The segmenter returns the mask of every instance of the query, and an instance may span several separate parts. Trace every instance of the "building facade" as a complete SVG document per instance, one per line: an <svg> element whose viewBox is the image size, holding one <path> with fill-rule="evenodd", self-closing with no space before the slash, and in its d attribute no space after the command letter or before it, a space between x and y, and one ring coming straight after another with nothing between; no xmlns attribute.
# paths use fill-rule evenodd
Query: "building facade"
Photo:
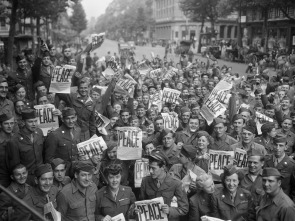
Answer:
<svg viewBox="0 0 295 221"><path fill-rule="evenodd" d="M179 42L179 41L193 39L198 40L201 30L201 22L193 22L188 19L181 10L179 6L180 0L153 0L153 17L156 23L155 28L154 38L158 40L163 40ZM217 35L216 40L230 40L228 39L236 40L237 36L237 16L233 16L225 19L219 19L216 23L215 28ZM205 22L203 32L209 32L211 25L209 22Z"/></svg>
<svg viewBox="0 0 295 221"><path fill-rule="evenodd" d="M283 13L279 8L268 8L267 29L268 33L267 46L268 50L276 50L276 49L288 52L291 52L292 49L295 49L295 24L290 21ZM250 8L242 11L242 22L243 36L242 41L244 46L252 46L254 47L261 46L265 47L266 45L263 39L263 23L264 19L263 14L261 9L257 8L257 9ZM289 16L295 19L295 5L292 7L288 7L287 10Z"/></svg>

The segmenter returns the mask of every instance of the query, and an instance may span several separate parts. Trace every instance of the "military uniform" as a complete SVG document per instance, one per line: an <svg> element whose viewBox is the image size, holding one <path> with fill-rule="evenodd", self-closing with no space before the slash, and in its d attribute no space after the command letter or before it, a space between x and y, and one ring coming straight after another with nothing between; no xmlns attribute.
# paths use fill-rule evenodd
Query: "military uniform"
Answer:
<svg viewBox="0 0 295 221"><path fill-rule="evenodd" d="M56 187L52 186L49 192L49 193L46 194L39 189L39 187L30 188L30 189L26 195L23 200L27 205L34 209L42 216L43 216L44 212L44 205L50 202L52 202L53 205L55 209L57 205L56 202L56 198L58 191ZM23 220L21 221L30 220L40 220L28 211L24 207L18 206L15 210L15 215L16 213L18 218L15 220Z"/></svg>
<svg viewBox="0 0 295 221"><path fill-rule="evenodd" d="M283 129L278 129L277 132L278 134L281 133L285 135L286 135L288 149L285 151L287 155L291 155L294 151L293 149L295 145L295 135L294 133L290 131L286 133L283 133L282 130Z"/></svg>
<svg viewBox="0 0 295 221"><path fill-rule="evenodd" d="M254 142L263 146L264 146L267 152L267 155L271 155L273 150L274 146L273 140L271 139L268 141L267 141L262 137L256 137L255 139L254 137Z"/></svg>
<svg viewBox="0 0 295 221"><path fill-rule="evenodd" d="M57 186L58 191L61 191L63 188L65 186L70 183L71 183L71 178L69 176L65 176L63 181L62 182L58 182L55 178L53 181L53 184L56 188Z"/></svg>
<svg viewBox="0 0 295 221"><path fill-rule="evenodd" d="M169 163L172 165L177 163L181 163L180 162L178 158L180 152L180 148L174 143L169 149L167 149L162 145L158 146L157 149L158 150L162 151L166 156L169 160Z"/></svg>
<svg viewBox="0 0 295 221"><path fill-rule="evenodd" d="M230 193L224 188L221 189L213 195L213 217L215 217L219 218L223 220L229 220L242 221L247 220L248 214L248 209L251 204L251 196L250 192L239 187L238 186L234 201L233 203L230 196Z"/></svg>
<svg viewBox="0 0 295 221"><path fill-rule="evenodd" d="M295 167L295 161L285 154L285 156L275 167L275 164L276 158L273 156L266 160L265 163L264 167L272 167L277 169L281 174L284 178L282 180L281 186L284 192L294 201L295 199L295 173L294 175Z"/></svg>
<svg viewBox="0 0 295 221"><path fill-rule="evenodd" d="M31 187L28 184L20 185L14 182L13 182L7 187L7 191L8 190L20 199L22 199L26 196L29 191ZM5 213L7 213L9 208L10 207L15 208L18 204L9 196L5 193L1 193L0 196L0 217ZM15 213L14 213L12 214L11 215L11 220L14 220ZM0 219L1 221L1 217Z"/></svg>
<svg viewBox="0 0 295 221"><path fill-rule="evenodd" d="M4 99L3 101L0 101L0 114L3 114L10 113L14 115L15 113L14 105L12 101L8 99Z"/></svg>
<svg viewBox="0 0 295 221"><path fill-rule="evenodd" d="M225 134L220 138L215 136L214 139L214 143L210 145L210 149L215 150L228 151L232 151L231 145L236 144L238 141L230 136Z"/></svg>
<svg viewBox="0 0 295 221"><path fill-rule="evenodd" d="M169 209L169 216L168 220L179 220L181 216L187 215L189 207L188 200L186 194L182 188L182 184L181 181L177 180L178 179L172 177L168 174L166 174L166 176L164 180L161 184L160 188L158 188L156 184L156 180L152 179L150 176L143 178L141 186L139 199L142 200L153 199L159 197L163 197L164 201L164 203L168 205L170 208ZM178 207L170 207L172 201L172 199L174 196L178 199L177 200Z"/></svg>
<svg viewBox="0 0 295 221"><path fill-rule="evenodd" d="M27 169L29 174L28 176L27 183L34 185L33 175L36 167L43 163L43 133L41 129L37 128L34 133L30 134L27 133L23 127L19 132L15 134L7 144L7 155L10 169L16 165L20 163L24 165ZM33 137L33 143L32 141L30 135L34 136Z"/></svg>
<svg viewBox="0 0 295 221"><path fill-rule="evenodd" d="M125 216L126 220L128 219L128 212L130 207L136 200L135 196L130 187L120 185L117 195L115 200L108 186L103 187L99 190L96 193L96 210L95 214L96 220L100 220L102 219L107 215L111 216L112 217L117 215L121 213Z"/></svg>
<svg viewBox="0 0 295 221"><path fill-rule="evenodd" d="M90 98L92 97L88 97L86 101L84 102L79 93L74 93L69 95L61 94L55 95L67 103L67 106L74 108L76 112L77 116L77 123L81 129L80 140L81 142L90 139L95 133L96 135L95 113L95 102Z"/></svg>
<svg viewBox="0 0 295 221"><path fill-rule="evenodd" d="M66 185L58 194L57 199L57 210L62 214L62 220L67 221L95 221L95 217L94 214L96 206L96 197L95 192L96 194L97 189L96 185L92 184L86 188L86 194L82 193L78 188L75 179L70 184Z"/></svg>
<svg viewBox="0 0 295 221"><path fill-rule="evenodd" d="M78 153L77 144L80 143L80 135L81 129L78 127L74 127L73 130L73 139L70 133L70 129L69 129L63 125L57 129L49 134L46 139L44 144L45 154L45 162L51 162L51 160L55 158L59 158L63 160L67 163L67 168L70 168L72 162L78 160Z"/></svg>
<svg viewBox="0 0 295 221"><path fill-rule="evenodd" d="M251 155L255 154L256 155L264 155L264 157L267 153L264 147L264 146L261 145L254 142L251 143L253 144L251 144L249 149L247 151L248 156ZM242 142L238 142L238 143L231 145L232 150L235 151L237 147L238 148L245 150L245 149Z"/></svg>
<svg viewBox="0 0 295 221"><path fill-rule="evenodd" d="M209 194L202 190L198 190L198 192L193 195L189 200L189 221L201 221L201 217L206 215L207 216L213 216L212 203L213 194Z"/></svg>
<svg viewBox="0 0 295 221"><path fill-rule="evenodd" d="M177 132L175 135L175 143L178 144L180 142L184 144L190 144L196 146L197 146L197 131L196 133L192 133L192 134L186 130L184 130Z"/></svg>
<svg viewBox="0 0 295 221"><path fill-rule="evenodd" d="M250 210L251 216L250 221L293 221L295 217L295 206L292 200L281 190L280 191L274 198L270 198L268 194L263 195L258 205L255 209L253 207L251 211ZM256 213L254 216L254 212Z"/></svg>
<svg viewBox="0 0 295 221"><path fill-rule="evenodd" d="M3 131L0 131L0 184L4 186L4 187L8 187L10 183L10 176L8 167L8 163L6 157L6 148L7 142L11 139L12 135L13 134L7 134Z"/></svg>

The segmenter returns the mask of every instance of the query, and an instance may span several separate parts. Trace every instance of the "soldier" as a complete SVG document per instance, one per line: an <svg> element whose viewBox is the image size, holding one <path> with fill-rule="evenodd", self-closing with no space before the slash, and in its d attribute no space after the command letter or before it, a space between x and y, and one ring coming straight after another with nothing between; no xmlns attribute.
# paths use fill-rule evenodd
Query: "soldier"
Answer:
<svg viewBox="0 0 295 221"><path fill-rule="evenodd" d="M94 213L96 206L96 194L97 188L92 181L93 165L87 162L81 161L75 165L74 170L74 178L71 183L65 186L59 193L57 197L57 210L62 214L62 220L69 221L67 220L75 221L84 220L95 221Z"/></svg>
<svg viewBox="0 0 295 221"><path fill-rule="evenodd" d="M60 158L66 162L68 173L72 162L78 160L78 154L77 145L80 141L80 135L81 129L76 125L77 117L75 109L71 108L65 108L62 112L62 126L48 135L44 145L45 151L45 162L49 163L55 158Z"/></svg>
<svg viewBox="0 0 295 221"><path fill-rule="evenodd" d="M295 173L294 175L295 167L295 161L288 156L285 152L286 149L287 151L287 137L283 134L277 134L275 138L274 139L274 145L275 143L273 154L270 158L265 161L265 167L272 167L277 169L283 177L281 180L281 186L283 191L294 201L295 199Z"/></svg>
<svg viewBox="0 0 295 221"><path fill-rule="evenodd" d="M163 197L165 204L161 206L162 212L166 213L170 220L179 220L180 218L188 213L189 206L188 201L186 194L182 188L182 182L176 178L171 177L167 172L166 174L166 168L167 162L164 155L159 151L154 151L149 158L150 176L143 178L141 186L139 200L153 199L159 197ZM170 207L170 205L174 196L177 198L178 207Z"/></svg>
<svg viewBox="0 0 295 221"><path fill-rule="evenodd" d="M7 144L7 155L10 169L11 168L20 163L27 167L29 173L27 183L33 185L34 183L34 171L39 165L43 163L43 134L42 130L37 127L37 116L35 110L31 109L27 109L22 112L22 118L25 124L23 128L21 128L19 132L15 134L12 138Z"/></svg>
<svg viewBox="0 0 295 221"><path fill-rule="evenodd" d="M9 113L5 113L7 114L1 114L0 117L0 129L1 127L0 136L0 184L5 187L7 187L10 183L9 173L6 156L6 146L8 141L10 140L14 133L13 132L14 124L15 124L13 115Z"/></svg>
<svg viewBox="0 0 295 221"><path fill-rule="evenodd" d="M23 199L28 192L31 187L27 184L26 183L28 172L25 166L21 164L17 164L12 170L11 177L12 181L10 185L6 188L12 193L15 194L18 198ZM16 215L15 213L9 214L9 207L15 208L17 205L15 201L9 196L5 193L1 193L0 198L0 220L7 220L8 216L10 216L11 220L15 220L14 217Z"/></svg>
<svg viewBox="0 0 295 221"><path fill-rule="evenodd" d="M176 133L175 139L175 143L180 147L184 145L185 144L190 144L195 146L197 145L197 141L196 134L198 132L199 128L199 118L195 116L194 116L190 118L189 121L187 128L183 130Z"/></svg>
<svg viewBox="0 0 295 221"><path fill-rule="evenodd" d="M14 114L14 105L12 101L8 99L7 100L8 88L8 83L6 79L2 76L0 76L0 114L5 113L10 113Z"/></svg>
<svg viewBox="0 0 295 221"><path fill-rule="evenodd" d="M241 115L239 114L235 114L233 117L232 122L233 126L233 130L230 134L230 136L237 140L238 141L242 140L241 139L241 136L242 130L245 125L245 121Z"/></svg>
<svg viewBox="0 0 295 221"><path fill-rule="evenodd" d="M273 220L286 221L290 221L294 220L295 214L295 206L293 202L282 190L281 186L283 177L277 169L268 167L264 169L262 174L263 184L263 188L266 194L262 196L258 204L254 204L250 211L250 216L249 221L262 220Z"/></svg>
<svg viewBox="0 0 295 221"><path fill-rule="evenodd" d="M58 192L57 188L53 184L53 172L50 164L42 164L36 167L35 173L35 177L34 179L35 183L34 187L30 188L30 189L26 195L23 200L26 204L38 212L42 217L44 213L44 208L47 203L51 202L54 208L56 208L56 196ZM15 220L20 220L24 221L28 220L40 220L32 214L23 207L17 207L15 212L19 218Z"/></svg>
<svg viewBox="0 0 295 221"><path fill-rule="evenodd" d="M53 181L53 185L57 187L59 192L60 191L61 191L63 187L71 182L71 178L70 177L65 175L66 173L66 162L63 160L59 158L56 158L51 161L51 165L53 170L54 179Z"/></svg>
<svg viewBox="0 0 295 221"><path fill-rule="evenodd" d="M266 150L268 155L271 155L273 151L274 146L273 139L276 135L276 133L275 124L273 123L268 122L264 124L261 127L262 136L254 138L254 142L264 146Z"/></svg>

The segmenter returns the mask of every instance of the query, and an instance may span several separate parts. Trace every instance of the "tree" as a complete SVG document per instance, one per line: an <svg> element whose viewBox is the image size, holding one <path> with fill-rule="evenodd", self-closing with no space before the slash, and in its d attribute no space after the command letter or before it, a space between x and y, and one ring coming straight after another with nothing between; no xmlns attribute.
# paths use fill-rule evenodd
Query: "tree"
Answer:
<svg viewBox="0 0 295 221"><path fill-rule="evenodd" d="M8 41L7 50L6 62L11 68L12 66L13 62L13 49L15 33L15 27L17 19L17 14L18 4L19 4L18 0L12 0L11 4L11 6L10 25Z"/></svg>
<svg viewBox="0 0 295 221"><path fill-rule="evenodd" d="M87 28L87 21L85 12L83 7L81 3L79 1L78 4L77 2L73 8L73 14L70 18L70 21L72 25L74 30L79 34L84 30Z"/></svg>

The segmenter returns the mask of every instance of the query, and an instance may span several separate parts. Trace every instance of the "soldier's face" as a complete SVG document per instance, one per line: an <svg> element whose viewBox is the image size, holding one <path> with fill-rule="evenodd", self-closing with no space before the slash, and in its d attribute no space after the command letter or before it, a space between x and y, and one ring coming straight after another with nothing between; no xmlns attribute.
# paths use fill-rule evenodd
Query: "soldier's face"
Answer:
<svg viewBox="0 0 295 221"><path fill-rule="evenodd" d="M1 123L1 128L4 132L8 134L12 133L14 127L15 121L14 123L14 118L10 118L12 119L5 121Z"/></svg>
<svg viewBox="0 0 295 221"><path fill-rule="evenodd" d="M231 176L227 176L225 179L225 185L227 190L231 193L237 192L236 191L239 183L238 176L236 173L232 174Z"/></svg>
<svg viewBox="0 0 295 221"><path fill-rule="evenodd" d="M116 160L117 158L117 147L115 147L111 150L107 151L108 158L111 160Z"/></svg>
<svg viewBox="0 0 295 221"><path fill-rule="evenodd" d="M260 160L260 156L250 156L248 159L248 165L250 174L255 175L256 175L261 171L264 164L264 162Z"/></svg>
<svg viewBox="0 0 295 221"><path fill-rule="evenodd" d="M64 51L64 56L66 57L70 57L71 55L71 49L70 48L66 48Z"/></svg>
<svg viewBox="0 0 295 221"><path fill-rule="evenodd" d="M163 120L161 119L159 120L158 120L155 122L156 130L157 131L161 132L163 130L164 124Z"/></svg>
<svg viewBox="0 0 295 221"><path fill-rule="evenodd" d="M78 89L79 93L82 97L88 96L88 92L89 86L87 83L83 83L81 84L80 84Z"/></svg>
<svg viewBox="0 0 295 221"><path fill-rule="evenodd" d="M138 107L137 112L138 117L144 117L145 115L145 109L143 108L139 108Z"/></svg>
<svg viewBox="0 0 295 221"><path fill-rule="evenodd" d="M199 120L197 119L190 119L189 124L189 128L190 132L196 132L199 128Z"/></svg>
<svg viewBox="0 0 295 221"><path fill-rule="evenodd" d="M107 178L109 184L112 190L113 189L118 189L119 186L121 181L121 175L120 173L116 175L109 174Z"/></svg>
<svg viewBox="0 0 295 221"><path fill-rule="evenodd" d="M122 113L121 114L121 118L124 123L128 123L130 115L129 112L124 112Z"/></svg>
<svg viewBox="0 0 295 221"><path fill-rule="evenodd" d="M290 130L292 126L292 120L288 119L287 119L283 121L282 124L282 129L286 132Z"/></svg>
<svg viewBox="0 0 295 221"><path fill-rule="evenodd" d="M110 124L113 125L116 123L119 118L117 117L112 117L110 120Z"/></svg>
<svg viewBox="0 0 295 221"><path fill-rule="evenodd" d="M155 111L152 111L149 116L148 119L152 121L154 121L157 115L156 115Z"/></svg>
<svg viewBox="0 0 295 221"><path fill-rule="evenodd" d="M13 172L13 174L11 178L17 183L21 185L25 184L25 183L27 179L28 173L26 168L24 166L23 168L15 169Z"/></svg>
<svg viewBox="0 0 295 221"><path fill-rule="evenodd" d="M147 126L147 134L149 134L149 135L154 133L155 130L154 125L152 122L151 124Z"/></svg>
<svg viewBox="0 0 295 221"><path fill-rule="evenodd" d="M212 178L210 178L204 182L203 186L203 190L206 190L204 191L210 194L214 192L215 190L215 186Z"/></svg>
<svg viewBox="0 0 295 221"><path fill-rule="evenodd" d="M61 118L63 119L63 123L66 127L71 129L72 127L73 129L77 120L77 116L75 115L71 115L69 116Z"/></svg>
<svg viewBox="0 0 295 221"><path fill-rule="evenodd" d="M221 123L218 123L220 124L216 124L214 127L214 129L218 137L221 137L226 133L227 127L223 125L225 124Z"/></svg>
<svg viewBox="0 0 295 221"><path fill-rule="evenodd" d="M47 96L42 96L44 97L40 97L38 100L38 104L41 105L49 104L49 102Z"/></svg>
<svg viewBox="0 0 295 221"><path fill-rule="evenodd" d="M38 122L37 124L37 118L33 118L35 119L28 119L24 121L25 123L25 127L31 132L35 132L35 131L37 127Z"/></svg>
<svg viewBox="0 0 295 221"><path fill-rule="evenodd" d="M49 173L42 174L40 178L36 178L35 181L39 188L42 192L47 193L49 192L53 184L53 172L47 172Z"/></svg>
<svg viewBox="0 0 295 221"><path fill-rule="evenodd" d="M281 185L281 181L276 179L278 178L274 176L270 176L268 177L264 177L262 178L262 182L263 188L266 193L271 195L275 193L280 187Z"/></svg>
<svg viewBox="0 0 295 221"><path fill-rule="evenodd" d="M243 142L247 144L252 142L255 136L252 132L249 131L244 129L242 132L242 138Z"/></svg>
<svg viewBox="0 0 295 221"><path fill-rule="evenodd" d="M156 162L151 162L149 165L149 169L151 177L154 179L155 179L159 178L162 174L163 173L165 172L163 167L159 167L158 163Z"/></svg>
<svg viewBox="0 0 295 221"><path fill-rule="evenodd" d="M239 131L240 133L244 125L244 120L242 119L237 119L239 120L235 120L233 124L234 128L235 131L239 133Z"/></svg>
<svg viewBox="0 0 295 221"><path fill-rule="evenodd" d="M150 155L151 153L155 148L153 144L154 143L149 143L151 144L147 144L145 147L145 151L147 155Z"/></svg>
<svg viewBox="0 0 295 221"><path fill-rule="evenodd" d="M58 182L62 182L63 181L65 177L66 169L65 164L61 164L57 166L54 170L54 177Z"/></svg>
<svg viewBox="0 0 295 221"><path fill-rule="evenodd" d="M175 138L174 138L172 133L168 133L167 135L162 138L163 145L167 148L169 148L174 144L175 140Z"/></svg>
<svg viewBox="0 0 295 221"><path fill-rule="evenodd" d="M49 66L51 63L50 57L48 56L44 57L42 59L42 64L45 66Z"/></svg>
<svg viewBox="0 0 295 221"><path fill-rule="evenodd" d="M77 184L83 188L87 188L92 182L92 174L93 176L92 172L80 171L79 173L75 173L75 178L77 182Z"/></svg>
<svg viewBox="0 0 295 221"><path fill-rule="evenodd" d="M287 147L286 143L282 142L283 143L278 143L274 144L273 151L276 158L279 158L283 156L285 152L286 149L287 151Z"/></svg>
<svg viewBox="0 0 295 221"><path fill-rule="evenodd" d="M188 112L186 112L182 114L182 119L183 123L188 123L190 117L190 113Z"/></svg>
<svg viewBox="0 0 295 221"><path fill-rule="evenodd" d="M18 63L18 67L23 70L27 67L27 63L26 59L22 59L24 60L20 60Z"/></svg>
<svg viewBox="0 0 295 221"><path fill-rule="evenodd" d="M47 90L45 86L43 84L41 87L40 85L37 89L38 92L41 93L47 93Z"/></svg>
<svg viewBox="0 0 295 221"><path fill-rule="evenodd" d="M56 48L54 47L52 47L49 52L51 56L55 56L56 54Z"/></svg>
<svg viewBox="0 0 295 221"><path fill-rule="evenodd" d="M2 98L6 98L8 91L8 83L7 82L4 82L0 83L0 97Z"/></svg>

